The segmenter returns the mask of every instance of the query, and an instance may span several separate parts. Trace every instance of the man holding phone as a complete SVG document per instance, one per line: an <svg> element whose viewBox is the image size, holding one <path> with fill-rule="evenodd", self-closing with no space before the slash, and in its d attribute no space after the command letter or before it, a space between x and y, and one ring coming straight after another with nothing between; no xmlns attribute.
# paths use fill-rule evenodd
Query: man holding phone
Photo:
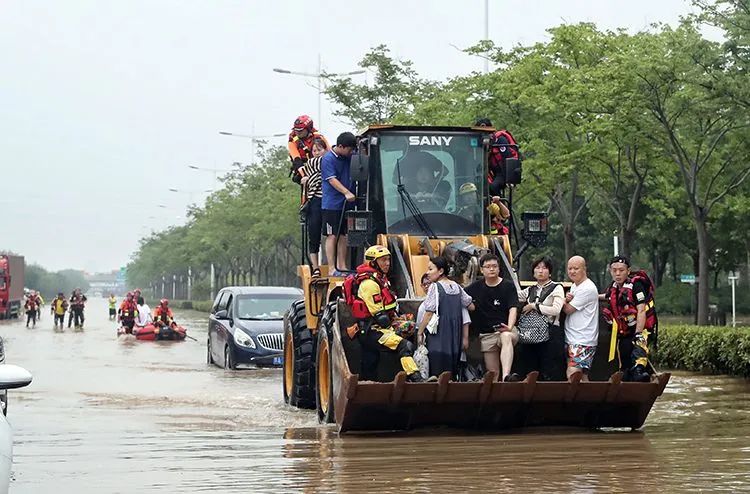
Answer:
<svg viewBox="0 0 750 494"><path fill-rule="evenodd" d="M476 281L466 288L466 292L473 298L475 309L472 315L472 324L479 330L481 349L487 371L493 371L506 382L520 381L520 376L511 373L514 355L514 347L518 341L518 333L515 327L517 316L518 293L512 281L503 279L500 275L500 260L495 254L486 254L480 258L480 265L484 278Z"/></svg>

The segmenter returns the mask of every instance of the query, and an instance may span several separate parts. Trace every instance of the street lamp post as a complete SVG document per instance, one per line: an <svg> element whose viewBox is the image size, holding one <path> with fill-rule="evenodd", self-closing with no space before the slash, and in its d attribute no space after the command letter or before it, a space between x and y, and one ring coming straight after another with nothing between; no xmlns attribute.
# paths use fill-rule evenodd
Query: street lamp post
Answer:
<svg viewBox="0 0 750 494"><path fill-rule="evenodd" d="M193 204L193 194L200 193L208 193L213 192L213 189L199 190L189 190L189 191L173 188L172 188L167 189L171 192L178 193L183 193L188 195L188 197L189 205Z"/></svg>
<svg viewBox="0 0 750 494"><path fill-rule="evenodd" d="M484 40L489 40L489 0L484 0ZM484 72L485 74L489 73L489 61L487 53L484 58Z"/></svg>
<svg viewBox="0 0 750 494"><path fill-rule="evenodd" d="M251 153L251 165L254 165L255 161L255 153L254 149L256 141L261 140L273 138L287 136L283 133L279 133L264 135L255 135L255 127L253 122L251 134L246 134L236 133L224 131L219 131L220 135L236 137L250 139L251 147L250 151Z"/></svg>
<svg viewBox="0 0 750 494"><path fill-rule="evenodd" d="M334 77L364 74L366 70L359 70L341 73L331 73L323 74L322 67L321 57L319 53L318 60L318 68L317 73L312 73L296 71L280 68L273 68L273 71L282 74L296 75L306 77L316 78L317 80L318 99L317 103L318 107L317 110L318 112L317 119L319 129L322 125L322 116L321 103L323 87L322 88L323 80L323 75L330 77Z"/></svg>
<svg viewBox="0 0 750 494"><path fill-rule="evenodd" d="M195 165L186 165L191 169L199 171L207 171L213 173L213 184L214 190L218 188L218 173L221 172L225 173L231 171L230 169L208 168L199 167Z"/></svg>
<svg viewBox="0 0 750 494"><path fill-rule="evenodd" d="M736 282L739 278L738 273L737 275L734 271L730 273L728 278L731 284L732 300L732 326L736 328L736 294L735 290Z"/></svg>

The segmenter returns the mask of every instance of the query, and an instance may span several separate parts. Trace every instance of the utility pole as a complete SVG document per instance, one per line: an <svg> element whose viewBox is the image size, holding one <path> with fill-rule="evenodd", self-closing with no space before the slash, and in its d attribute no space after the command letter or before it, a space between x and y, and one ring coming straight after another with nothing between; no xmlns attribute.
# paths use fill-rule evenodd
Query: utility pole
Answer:
<svg viewBox="0 0 750 494"><path fill-rule="evenodd" d="M736 282L739 278L738 274L734 272L731 272L728 278L731 283L732 295L732 327L736 327Z"/></svg>
<svg viewBox="0 0 750 494"><path fill-rule="evenodd" d="M489 0L484 0L484 40L489 41ZM489 60L486 54L484 58L484 72L485 74L489 73Z"/></svg>

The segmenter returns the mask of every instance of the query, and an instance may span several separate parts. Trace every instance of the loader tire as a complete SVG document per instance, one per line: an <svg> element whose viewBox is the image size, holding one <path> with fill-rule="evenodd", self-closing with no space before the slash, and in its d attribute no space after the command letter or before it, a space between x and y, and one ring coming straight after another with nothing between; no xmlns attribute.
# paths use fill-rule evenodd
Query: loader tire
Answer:
<svg viewBox="0 0 750 494"><path fill-rule="evenodd" d="M311 331L307 328L305 307L304 300L299 300L292 303L291 307L284 320L284 358L283 389L284 399L287 404L298 408L315 409L316 405L315 398L315 377L313 357L314 353L314 341Z"/></svg>

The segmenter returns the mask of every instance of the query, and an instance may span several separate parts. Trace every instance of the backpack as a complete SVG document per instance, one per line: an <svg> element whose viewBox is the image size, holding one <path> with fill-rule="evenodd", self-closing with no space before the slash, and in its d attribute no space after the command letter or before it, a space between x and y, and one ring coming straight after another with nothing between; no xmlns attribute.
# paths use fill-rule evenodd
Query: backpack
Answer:
<svg viewBox="0 0 750 494"><path fill-rule="evenodd" d="M503 129L494 133L492 145L497 148L503 159L508 158L518 158L519 155L517 142L508 130Z"/></svg>

